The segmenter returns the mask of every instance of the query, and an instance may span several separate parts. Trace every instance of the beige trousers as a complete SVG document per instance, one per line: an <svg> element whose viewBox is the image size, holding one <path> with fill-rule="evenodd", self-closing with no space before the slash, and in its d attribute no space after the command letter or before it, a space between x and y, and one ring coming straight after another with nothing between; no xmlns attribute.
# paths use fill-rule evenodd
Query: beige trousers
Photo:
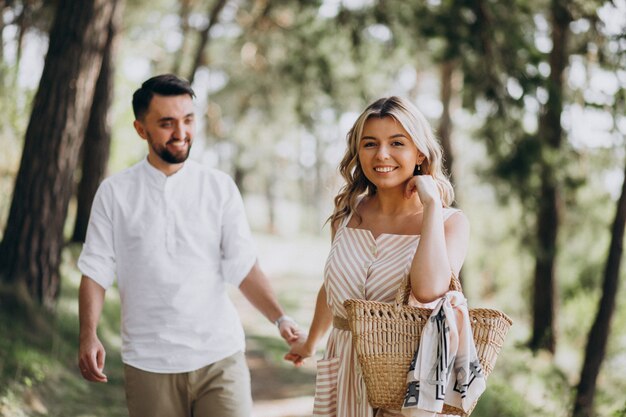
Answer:
<svg viewBox="0 0 626 417"><path fill-rule="evenodd" d="M166 374L147 372L128 365L124 365L126 398L130 417L250 417L252 408L250 376L243 352L239 352L231 356L195 371L175 374Z"/></svg>

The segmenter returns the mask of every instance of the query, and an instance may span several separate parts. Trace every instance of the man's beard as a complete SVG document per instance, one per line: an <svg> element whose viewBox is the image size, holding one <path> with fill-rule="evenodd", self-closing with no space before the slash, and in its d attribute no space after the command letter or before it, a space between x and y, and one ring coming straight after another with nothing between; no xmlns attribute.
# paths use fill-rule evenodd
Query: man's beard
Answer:
<svg viewBox="0 0 626 417"><path fill-rule="evenodd" d="M169 151L167 147L167 143L173 142L171 141L167 142L165 146L157 146L153 143L152 138L148 132L148 141L150 145L156 154L165 162L171 164L177 164L185 162L188 159L191 148L191 141L188 137L183 140L188 143L188 146L175 154Z"/></svg>

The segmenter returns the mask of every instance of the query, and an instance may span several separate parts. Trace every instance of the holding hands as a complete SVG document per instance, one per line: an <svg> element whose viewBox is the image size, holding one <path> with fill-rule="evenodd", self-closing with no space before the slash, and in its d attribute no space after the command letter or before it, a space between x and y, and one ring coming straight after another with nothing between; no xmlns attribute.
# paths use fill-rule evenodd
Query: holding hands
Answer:
<svg viewBox="0 0 626 417"><path fill-rule="evenodd" d="M282 338L291 346L300 339L300 332L299 328L297 324L294 320L287 316L283 316L277 320L278 329Z"/></svg>
<svg viewBox="0 0 626 417"><path fill-rule="evenodd" d="M285 360L293 362L295 366L299 367L304 364L305 359L312 357L315 353L315 348L309 345L308 338L306 334L301 334L299 339L291 345L291 349L284 357Z"/></svg>

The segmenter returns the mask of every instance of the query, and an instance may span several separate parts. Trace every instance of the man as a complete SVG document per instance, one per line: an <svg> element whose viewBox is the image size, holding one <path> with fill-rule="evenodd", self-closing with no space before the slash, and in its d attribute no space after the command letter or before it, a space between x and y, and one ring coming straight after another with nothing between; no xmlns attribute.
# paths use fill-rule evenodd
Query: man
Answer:
<svg viewBox="0 0 626 417"><path fill-rule="evenodd" d="M258 266L253 242L240 195L233 181L225 174L187 160L193 140L195 123L193 104L194 92L187 82L172 75L160 75L146 81L133 95L134 127L141 138L148 142L148 155L145 160L105 180L99 188L94 200L85 244L77 265L83 274L79 292L80 339L79 366L82 376L91 382L107 382L104 372L105 352L96 332L106 290L117 278L121 302L122 359L124 363L126 397L130 417L180 417L184 416L249 417L251 413L250 379L244 356L244 334L238 315L226 292L228 283L236 285L255 307L278 326L281 336L291 344L298 336L296 323L284 314L265 276Z"/></svg>

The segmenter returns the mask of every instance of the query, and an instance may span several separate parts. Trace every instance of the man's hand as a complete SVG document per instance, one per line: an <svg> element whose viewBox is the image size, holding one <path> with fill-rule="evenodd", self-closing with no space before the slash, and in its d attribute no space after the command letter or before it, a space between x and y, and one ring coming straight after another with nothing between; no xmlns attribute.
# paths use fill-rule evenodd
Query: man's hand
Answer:
<svg viewBox="0 0 626 417"><path fill-rule="evenodd" d="M94 382L107 382L107 376L102 372L105 362L105 350L96 333L97 326L104 303L105 289L88 277L83 275L79 289L79 321L80 325L79 340L79 357L78 363L81 374L86 380Z"/></svg>
<svg viewBox="0 0 626 417"><path fill-rule="evenodd" d="M80 338L79 357L78 365L82 376L85 379L92 382L107 382L108 380L106 375L102 372L104 367L106 353L102 344L96 335Z"/></svg>
<svg viewBox="0 0 626 417"><path fill-rule="evenodd" d="M287 343L291 346L297 341L300 336L300 331L296 322L291 319L287 319L280 322L279 327L280 334Z"/></svg>

